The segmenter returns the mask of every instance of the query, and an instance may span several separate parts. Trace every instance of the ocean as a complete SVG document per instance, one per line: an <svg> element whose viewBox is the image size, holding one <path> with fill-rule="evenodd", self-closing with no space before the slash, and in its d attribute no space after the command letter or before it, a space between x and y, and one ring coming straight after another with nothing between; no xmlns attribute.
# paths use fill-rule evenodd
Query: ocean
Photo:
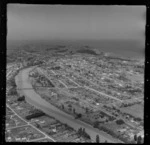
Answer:
<svg viewBox="0 0 150 145"><path fill-rule="evenodd" d="M11 51L12 49L19 48L25 48L22 46L26 45L30 46L31 45L36 47L36 48L40 47L41 48L55 48L55 46L64 46L67 48L76 49L80 49L85 47L88 48L104 52L108 53L112 53L113 55L121 57L125 57L135 59L145 59L145 46L142 46L140 42L133 40L73 40L75 41L69 40L35 40L9 41L8 39L7 44L7 51Z"/></svg>

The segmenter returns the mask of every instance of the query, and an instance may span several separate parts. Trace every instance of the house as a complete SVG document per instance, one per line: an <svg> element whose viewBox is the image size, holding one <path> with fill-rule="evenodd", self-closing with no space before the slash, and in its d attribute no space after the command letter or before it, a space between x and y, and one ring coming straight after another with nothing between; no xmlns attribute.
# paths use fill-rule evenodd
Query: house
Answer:
<svg viewBox="0 0 150 145"><path fill-rule="evenodd" d="M16 141L20 141L22 139L20 138L16 138Z"/></svg>
<svg viewBox="0 0 150 145"><path fill-rule="evenodd" d="M140 137L144 138L144 130L142 130L136 135L138 136L142 136Z"/></svg>
<svg viewBox="0 0 150 145"><path fill-rule="evenodd" d="M10 141L13 139L10 137L8 137L7 140Z"/></svg>
<svg viewBox="0 0 150 145"><path fill-rule="evenodd" d="M126 131L128 129L124 128L121 128L123 129L118 129L117 131L122 133Z"/></svg>
<svg viewBox="0 0 150 145"><path fill-rule="evenodd" d="M130 139L134 139L134 133L133 132L129 132L128 134L130 138Z"/></svg>

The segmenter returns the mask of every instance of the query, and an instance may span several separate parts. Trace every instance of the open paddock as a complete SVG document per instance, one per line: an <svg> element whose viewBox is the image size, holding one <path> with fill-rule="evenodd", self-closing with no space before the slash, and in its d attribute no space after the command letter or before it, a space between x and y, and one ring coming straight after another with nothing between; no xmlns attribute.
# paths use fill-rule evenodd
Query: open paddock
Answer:
<svg viewBox="0 0 150 145"><path fill-rule="evenodd" d="M144 115L144 106L140 104L137 104L127 107L120 108L121 111L125 113L131 114L132 116L141 118L142 119Z"/></svg>

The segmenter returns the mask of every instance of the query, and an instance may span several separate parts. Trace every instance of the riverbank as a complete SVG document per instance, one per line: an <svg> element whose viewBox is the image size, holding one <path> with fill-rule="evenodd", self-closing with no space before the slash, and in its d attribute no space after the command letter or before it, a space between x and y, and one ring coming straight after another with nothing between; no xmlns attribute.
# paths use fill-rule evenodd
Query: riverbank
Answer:
<svg viewBox="0 0 150 145"><path fill-rule="evenodd" d="M41 110L47 114L54 117L64 123L66 123L70 126L74 128L76 130L81 127L86 129L84 130L90 135L92 140L95 141L97 133L100 137L101 142L108 141L106 142L117 143L122 142L116 139L115 139L109 135L104 132L97 130L99 129L94 128L91 126L79 120L75 120L74 117L60 110L47 102L43 99L34 91L30 82L28 78L28 76L29 72L35 67L31 67L20 71L18 75L15 78L16 83L18 90L19 88L18 92L26 97L26 101L37 108ZM30 89L27 89L28 88Z"/></svg>

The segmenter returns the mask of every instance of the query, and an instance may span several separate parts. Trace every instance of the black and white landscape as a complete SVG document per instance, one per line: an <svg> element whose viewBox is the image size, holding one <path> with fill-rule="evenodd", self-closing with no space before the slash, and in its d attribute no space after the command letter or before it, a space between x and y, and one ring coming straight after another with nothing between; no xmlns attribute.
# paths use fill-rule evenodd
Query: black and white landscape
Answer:
<svg viewBox="0 0 150 145"><path fill-rule="evenodd" d="M107 6L77 5L38 5L16 4L9 4L7 15L7 27L8 31L7 38L7 63L6 110L6 142L73 142L128 143L144 143L144 83L145 35L145 19L146 7L142 6L123 6L111 5Z"/></svg>

